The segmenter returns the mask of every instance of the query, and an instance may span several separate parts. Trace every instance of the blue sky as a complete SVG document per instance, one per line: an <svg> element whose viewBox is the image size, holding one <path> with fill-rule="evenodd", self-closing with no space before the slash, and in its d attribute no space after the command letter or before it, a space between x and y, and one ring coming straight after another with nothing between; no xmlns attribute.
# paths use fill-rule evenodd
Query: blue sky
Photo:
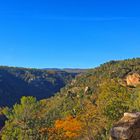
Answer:
<svg viewBox="0 0 140 140"><path fill-rule="evenodd" d="M67 67L76 68L74 67L83 68L91 68L96 66L107 61L112 60L131 58L140 56L140 1L138 0L1 0L0 3L0 65L18 66L27 67L34 67L38 68L51 67L57 67L62 68Z"/></svg>

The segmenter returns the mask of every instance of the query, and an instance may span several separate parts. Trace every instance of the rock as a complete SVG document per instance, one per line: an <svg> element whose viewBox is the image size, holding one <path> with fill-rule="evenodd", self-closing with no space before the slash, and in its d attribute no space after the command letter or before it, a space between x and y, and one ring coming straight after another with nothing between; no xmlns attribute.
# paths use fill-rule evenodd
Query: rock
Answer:
<svg viewBox="0 0 140 140"><path fill-rule="evenodd" d="M138 113L124 113L124 117L114 125L110 132L111 138L110 136L110 140L140 140L140 112L136 112Z"/></svg>
<svg viewBox="0 0 140 140"><path fill-rule="evenodd" d="M88 92L89 88L88 86L86 87L85 88L84 93L86 94Z"/></svg>
<svg viewBox="0 0 140 140"><path fill-rule="evenodd" d="M140 116L140 112L136 112L138 113L124 113L124 117L125 117L138 118Z"/></svg>
<svg viewBox="0 0 140 140"><path fill-rule="evenodd" d="M74 80L71 81L71 86L73 86L76 82L75 78Z"/></svg>
<svg viewBox="0 0 140 140"><path fill-rule="evenodd" d="M134 73L129 75L126 77L126 82L128 86L134 86L135 87L140 84L140 75L138 73Z"/></svg>

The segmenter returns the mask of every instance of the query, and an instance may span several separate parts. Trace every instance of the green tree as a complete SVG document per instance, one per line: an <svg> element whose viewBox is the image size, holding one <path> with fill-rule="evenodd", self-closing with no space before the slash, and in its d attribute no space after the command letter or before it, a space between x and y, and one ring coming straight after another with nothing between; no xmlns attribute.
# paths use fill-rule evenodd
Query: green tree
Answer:
<svg viewBox="0 0 140 140"><path fill-rule="evenodd" d="M133 112L133 111L138 112L140 111L140 87L136 87L138 88L134 89L132 96L132 101L133 101L131 105L130 106L130 111Z"/></svg>
<svg viewBox="0 0 140 140"><path fill-rule="evenodd" d="M32 97L22 97L21 102L21 104L18 104L14 105L13 110L6 109L5 108L4 113L8 119L6 122L5 126L2 131L2 140L37 140L41 138L41 136L39 132L40 127L43 122L42 121L42 117L41 119L40 112L42 107L40 103L41 102L36 101L36 98Z"/></svg>
<svg viewBox="0 0 140 140"><path fill-rule="evenodd" d="M101 89L101 93L100 93L97 101L99 109L109 120L114 120L112 121L118 120L121 116L122 118L123 113L129 110L129 109L131 102L131 92L129 92L129 90L125 87L121 86L120 84L115 81L117 80L109 80L111 81L106 80L106 82L102 85Z"/></svg>

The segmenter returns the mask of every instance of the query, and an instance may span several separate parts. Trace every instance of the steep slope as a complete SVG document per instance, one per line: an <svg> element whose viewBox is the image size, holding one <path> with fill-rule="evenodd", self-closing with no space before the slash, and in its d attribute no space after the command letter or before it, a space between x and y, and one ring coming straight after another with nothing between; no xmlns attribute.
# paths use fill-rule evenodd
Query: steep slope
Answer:
<svg viewBox="0 0 140 140"><path fill-rule="evenodd" d="M128 88L134 88L140 85L140 58L136 58L138 59L130 59L122 61L111 61L107 63L101 65L101 66L94 69L91 69L86 72L87 73L80 74L69 84L65 87L64 87L60 93L61 94L65 94L69 91L74 92L77 94L83 94L83 96L86 96L85 92L91 93L91 97L93 93L94 94L98 94L100 87L104 85L102 84L111 84L106 82L109 81L114 81L120 85Z"/></svg>
<svg viewBox="0 0 140 140"><path fill-rule="evenodd" d="M48 98L49 97L53 95L60 90L60 88L64 87L70 80L75 77L76 73L69 73L61 71L55 71L32 69L19 68L9 67L0 67L0 106L11 105L15 104L22 96L34 96L38 99Z"/></svg>
<svg viewBox="0 0 140 140"><path fill-rule="evenodd" d="M46 101L50 109L49 116L52 116L50 114L56 112L56 115L50 118L51 122L61 118L63 118L64 121L67 116L71 115L79 120L80 120L82 127L82 131L76 139L91 139L89 140L96 139L109 139L109 131L114 122L118 121L122 117L124 112L130 111L140 111L140 105L139 101L140 97L140 78L139 80L140 74L140 59L138 58L136 59L130 59L122 61L111 61L100 66L94 69L92 69L85 73L79 75L69 84L65 87L54 97ZM131 85L127 82L128 77L132 81ZM52 104L55 102L55 105Z"/></svg>
<svg viewBox="0 0 140 140"><path fill-rule="evenodd" d="M9 138L18 139L36 139L38 135L38 139L61 140L109 140L109 132L113 125L115 123L123 117L124 112L140 112L140 59L138 58L136 59L132 59L121 61L112 61L104 64L99 67L92 69L85 73L82 73L79 75L57 93L53 97L39 101L36 101L36 99L31 97L23 97L20 104L14 106L12 110L11 109L7 109L4 111L8 119L5 126L1 132L2 139L8 139ZM24 129L27 125L26 133L25 133ZM26 134L26 138L23 134Z"/></svg>

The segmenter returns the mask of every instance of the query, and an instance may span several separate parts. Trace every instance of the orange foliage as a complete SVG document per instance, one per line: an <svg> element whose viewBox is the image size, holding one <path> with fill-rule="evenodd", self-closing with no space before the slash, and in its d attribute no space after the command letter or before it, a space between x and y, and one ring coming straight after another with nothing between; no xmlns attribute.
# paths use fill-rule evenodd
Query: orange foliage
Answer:
<svg viewBox="0 0 140 140"><path fill-rule="evenodd" d="M65 119L61 120L56 120L54 127L55 128L50 129L50 131L52 134L50 138L48 139L51 140L54 138L51 139L52 135L58 135L54 137L58 137L56 138L61 137L61 139L69 139L78 137L80 134L81 128L82 130L81 123L81 122L77 120L78 119L71 117L73 116L67 116Z"/></svg>

